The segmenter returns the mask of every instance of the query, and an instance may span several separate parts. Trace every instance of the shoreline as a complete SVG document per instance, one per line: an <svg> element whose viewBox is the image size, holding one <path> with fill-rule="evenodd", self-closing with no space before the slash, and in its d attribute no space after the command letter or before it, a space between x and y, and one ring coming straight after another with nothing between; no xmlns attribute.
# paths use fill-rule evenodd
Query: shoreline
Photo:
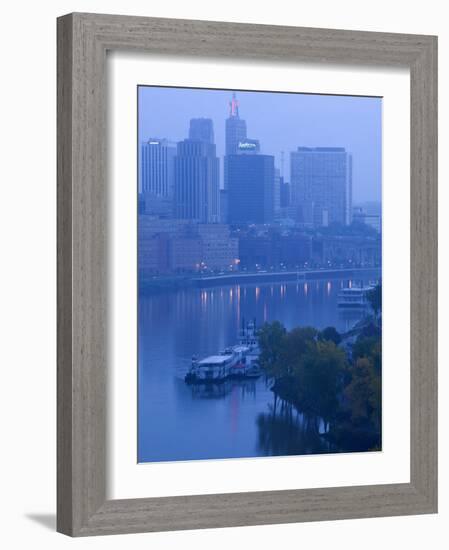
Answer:
<svg viewBox="0 0 449 550"><path fill-rule="evenodd" d="M315 269L292 271L263 272L247 273L233 273L221 275L215 275L203 277L193 276L180 276L157 278L147 281L139 283L139 293L153 293L176 290L183 288L203 288L221 286L227 286L236 284L282 282L317 280L318 279L350 277L359 277L363 275L375 274L380 278L382 270L382 267L368 267L364 268L345 268L323 269Z"/></svg>

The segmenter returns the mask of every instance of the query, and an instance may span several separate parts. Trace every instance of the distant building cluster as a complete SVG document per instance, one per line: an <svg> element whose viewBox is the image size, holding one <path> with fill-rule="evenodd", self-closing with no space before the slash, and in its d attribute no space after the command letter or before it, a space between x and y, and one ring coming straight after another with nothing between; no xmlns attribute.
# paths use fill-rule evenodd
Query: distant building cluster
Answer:
<svg viewBox="0 0 449 550"><path fill-rule="evenodd" d="M183 220L175 220L157 219L147 216L141 216L139 221L138 242L140 276L145 277L154 274L180 273L237 269L240 262L238 248L238 238L231 236L229 226L224 224L196 224Z"/></svg>
<svg viewBox="0 0 449 550"><path fill-rule="evenodd" d="M364 207L362 206L355 206L353 209L353 221L358 222L373 228L376 232L380 234L382 229L380 209L375 206L374 207L369 204Z"/></svg>
<svg viewBox="0 0 449 550"><path fill-rule="evenodd" d="M319 231L334 225L348 226L355 220L381 233L380 214L366 213L362 207L352 208L352 155L342 147L300 147L290 153L290 183L285 178L282 170L276 167L274 155L262 154L259 139L248 138L246 121L240 117L238 101L233 93L225 126L225 153L223 161L224 185L220 186L220 164L215 145L213 121L208 118L195 118L190 121L188 138L176 143L166 138L150 138L140 145L139 198L139 267L144 274L212 270L254 269L258 266L302 266L308 263L350 262L375 264L380 261L379 243L371 247L347 235L345 243L327 235L319 235ZM266 229L275 225L283 230L271 232ZM251 228L262 228L259 233L247 230Z"/></svg>

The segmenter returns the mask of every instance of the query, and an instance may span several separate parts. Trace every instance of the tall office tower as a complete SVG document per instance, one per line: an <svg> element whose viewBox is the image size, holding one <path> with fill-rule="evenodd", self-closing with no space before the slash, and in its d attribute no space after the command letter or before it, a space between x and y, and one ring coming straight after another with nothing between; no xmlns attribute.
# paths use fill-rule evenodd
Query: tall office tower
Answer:
<svg viewBox="0 0 449 550"><path fill-rule="evenodd" d="M236 98L236 94L232 93L232 99L229 103L229 116L225 122L225 146L224 169L224 189L228 190L228 155L237 154L239 145L242 142L246 140L247 132L246 124L245 120L239 118L239 103Z"/></svg>
<svg viewBox="0 0 449 550"><path fill-rule="evenodd" d="M214 143L214 139L213 120L206 118L196 118L190 120L189 138L190 140L207 142L208 143Z"/></svg>
<svg viewBox="0 0 449 550"><path fill-rule="evenodd" d="M174 159L176 152L176 145L165 139L151 138L141 145L140 170L139 195L139 203L142 212L161 217L171 217L173 213L174 171Z"/></svg>
<svg viewBox="0 0 449 550"><path fill-rule="evenodd" d="M347 225L351 223L352 209L352 156L344 148L338 147L298 147L297 151L291 152L291 204L296 208L298 221L312 227L326 226L335 222Z"/></svg>
<svg viewBox="0 0 449 550"><path fill-rule="evenodd" d="M228 178L228 223L242 224L253 223L261 224L273 222L274 217L274 194L275 180L274 157L269 155L235 154L227 156Z"/></svg>
<svg viewBox="0 0 449 550"><path fill-rule="evenodd" d="M239 143L246 140L247 135L246 122L239 117L239 103L236 98L236 94L233 92L232 99L229 103L229 116L226 120L225 131L225 155L237 154L238 148Z"/></svg>
<svg viewBox="0 0 449 550"><path fill-rule="evenodd" d="M178 143L175 159L175 191L174 195L175 217L179 219L187 219L202 223L216 223L220 221L219 180L219 160L216 155L216 148L215 144L187 139Z"/></svg>
<svg viewBox="0 0 449 550"><path fill-rule="evenodd" d="M141 148L140 193L151 193L160 197L167 197L173 194L174 174L174 157L176 153L176 148L175 144L170 142L166 139L151 138L146 142L142 143Z"/></svg>

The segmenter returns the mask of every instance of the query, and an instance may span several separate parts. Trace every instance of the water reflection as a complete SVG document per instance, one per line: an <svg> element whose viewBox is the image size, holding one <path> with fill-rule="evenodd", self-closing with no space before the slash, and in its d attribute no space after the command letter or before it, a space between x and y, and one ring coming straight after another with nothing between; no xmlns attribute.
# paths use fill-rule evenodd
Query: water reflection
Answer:
<svg viewBox="0 0 449 550"><path fill-rule="evenodd" d="M203 383L205 384L196 384L189 386L191 393L192 399L216 399L223 398L232 393L234 397L239 394L239 398L244 399L245 396L255 398L256 394L256 383L254 380L244 381L228 380L219 384Z"/></svg>
<svg viewBox="0 0 449 550"><path fill-rule="evenodd" d="M158 461L261 456L277 454L301 454L311 452L323 452L323 442L304 419L294 417L290 419L278 409L273 417L273 394L262 379L251 382L230 382L216 386L187 386L183 379L190 365L192 356L204 357L215 354L226 347L235 344L242 319L255 319L258 324L279 319L289 330L296 326L313 326L319 329L334 325L340 332L350 329L363 313L356 310L345 311L337 308L337 296L342 286L348 286L348 280L322 280L318 281L237 285L218 288L184 289L141 297L139 301L139 389L138 402L139 446L138 451L139 461Z"/></svg>
<svg viewBox="0 0 449 550"><path fill-rule="evenodd" d="M304 454L314 454L331 452L331 445L320 435L323 424L315 417L306 417L300 414L291 406L282 403L278 411L274 411L274 406L270 405L271 412L259 414L257 418L258 434L258 450L260 455L265 456L282 456Z"/></svg>

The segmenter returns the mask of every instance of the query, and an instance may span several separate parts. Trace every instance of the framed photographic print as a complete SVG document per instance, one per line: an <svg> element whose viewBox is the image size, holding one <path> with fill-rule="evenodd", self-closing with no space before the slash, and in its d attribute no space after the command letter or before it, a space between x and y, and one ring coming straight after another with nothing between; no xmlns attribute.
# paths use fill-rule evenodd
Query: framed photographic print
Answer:
<svg viewBox="0 0 449 550"><path fill-rule="evenodd" d="M86 14L71 14L58 19L58 531L74 536L430 513L437 511L437 273L436 195L437 167L436 37Z"/></svg>

